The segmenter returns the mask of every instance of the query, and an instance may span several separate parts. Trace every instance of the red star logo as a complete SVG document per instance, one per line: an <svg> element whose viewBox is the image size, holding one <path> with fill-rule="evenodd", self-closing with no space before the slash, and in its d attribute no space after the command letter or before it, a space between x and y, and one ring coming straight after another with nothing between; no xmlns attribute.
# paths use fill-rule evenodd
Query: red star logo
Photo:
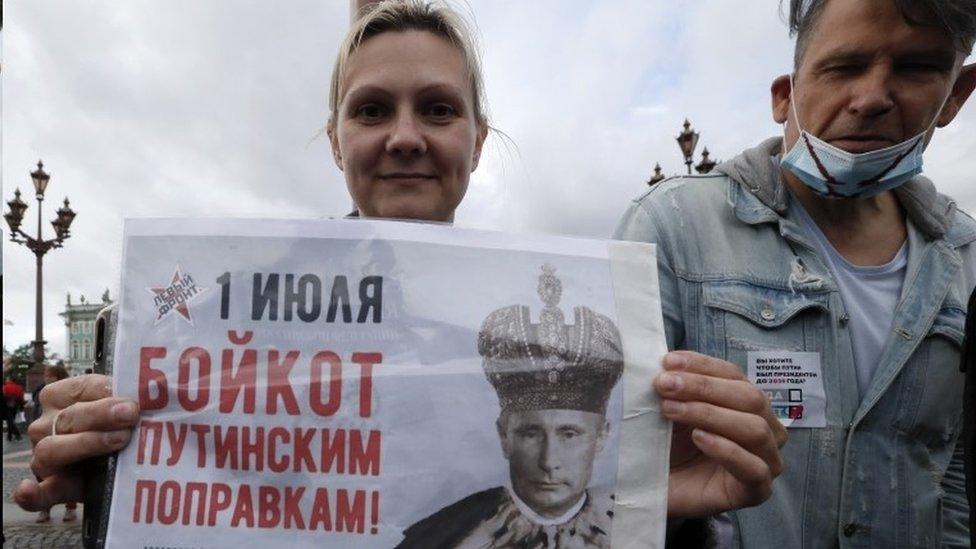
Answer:
<svg viewBox="0 0 976 549"><path fill-rule="evenodd" d="M199 287L190 275L181 273L179 265L177 266L169 285L165 287L151 287L145 288L154 295L154 303L157 313L154 325L160 322L174 312L178 314L192 326L193 322L188 304L207 289Z"/></svg>

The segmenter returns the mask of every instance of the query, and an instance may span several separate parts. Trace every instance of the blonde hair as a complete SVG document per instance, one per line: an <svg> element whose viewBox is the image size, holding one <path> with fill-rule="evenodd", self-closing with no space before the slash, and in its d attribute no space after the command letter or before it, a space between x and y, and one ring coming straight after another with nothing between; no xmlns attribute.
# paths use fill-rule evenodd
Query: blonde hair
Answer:
<svg viewBox="0 0 976 549"><path fill-rule="evenodd" d="M361 44L370 38L385 32L400 32L412 30L429 32L451 43L462 53L471 78L474 112L478 121L485 125L488 121L483 78L479 53L472 29L461 15L446 4L430 0L385 0L379 3L367 6L354 22L340 46L332 74L329 103L332 121L336 118L349 58Z"/></svg>

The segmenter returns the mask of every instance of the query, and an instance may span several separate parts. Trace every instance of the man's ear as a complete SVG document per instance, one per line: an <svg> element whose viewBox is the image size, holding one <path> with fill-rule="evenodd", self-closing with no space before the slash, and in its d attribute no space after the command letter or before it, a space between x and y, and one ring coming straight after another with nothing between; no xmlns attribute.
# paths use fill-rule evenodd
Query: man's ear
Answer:
<svg viewBox="0 0 976 549"><path fill-rule="evenodd" d="M511 448L510 442L507 436L507 421L506 421L503 413L496 421L496 427L503 454L506 460L510 458Z"/></svg>
<svg viewBox="0 0 976 549"><path fill-rule="evenodd" d="M951 92L937 120L937 126L941 128L946 126L953 120L972 93L976 84L976 62L962 67Z"/></svg>
<svg viewBox="0 0 976 549"><path fill-rule="evenodd" d="M332 153L334 160L340 171L342 171L343 167L341 151L337 135L335 118L332 115L327 122L326 130L330 143Z"/></svg>
<svg viewBox="0 0 976 549"><path fill-rule="evenodd" d="M485 142L489 128L487 122L480 122L478 125L478 134L476 137L476 141L473 154L471 171L473 172L478 166L479 164L484 142Z"/></svg>
<svg viewBox="0 0 976 549"><path fill-rule="evenodd" d="M771 88L772 113L774 121L779 124L785 123L788 119L791 108L792 96L792 87L790 81L790 75L779 75L772 83Z"/></svg>

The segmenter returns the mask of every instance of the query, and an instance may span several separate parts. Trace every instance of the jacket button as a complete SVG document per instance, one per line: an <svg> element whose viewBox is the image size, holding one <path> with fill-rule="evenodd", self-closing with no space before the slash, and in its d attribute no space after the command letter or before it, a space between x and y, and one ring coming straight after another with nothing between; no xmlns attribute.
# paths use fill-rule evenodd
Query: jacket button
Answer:
<svg viewBox="0 0 976 549"><path fill-rule="evenodd" d="M768 308L764 308L760 314L762 318L767 321L771 321L775 319L775 314L772 310Z"/></svg>
<svg viewBox="0 0 976 549"><path fill-rule="evenodd" d="M853 523L849 523L843 527L843 533L845 537L851 537L857 532L858 528L857 524Z"/></svg>

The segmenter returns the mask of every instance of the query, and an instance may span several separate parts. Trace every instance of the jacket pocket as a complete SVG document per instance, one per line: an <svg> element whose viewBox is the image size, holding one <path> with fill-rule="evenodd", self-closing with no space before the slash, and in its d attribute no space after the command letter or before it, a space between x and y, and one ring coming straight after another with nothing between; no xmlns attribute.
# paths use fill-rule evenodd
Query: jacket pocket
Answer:
<svg viewBox="0 0 976 549"><path fill-rule="evenodd" d="M895 428L910 439L924 444L931 449L951 452L947 445L955 439L960 423L964 378L959 369L959 364L963 340L966 314L961 308L949 306L940 309L929 331L896 379L898 399L898 410L895 416Z"/></svg>
<svg viewBox="0 0 976 549"><path fill-rule="evenodd" d="M956 351L960 351L963 343L966 317L966 312L961 308L953 306L949 306L941 309L935 319L932 327L928 335L930 337L939 337L943 338L955 347Z"/></svg>
<svg viewBox="0 0 976 549"><path fill-rule="evenodd" d="M704 332L710 341L704 342L705 352L737 364L745 371L748 351L778 350L797 351L821 351L824 334L824 312L828 312L828 294L805 294L738 281L703 282L702 291L702 300L704 307Z"/></svg>

